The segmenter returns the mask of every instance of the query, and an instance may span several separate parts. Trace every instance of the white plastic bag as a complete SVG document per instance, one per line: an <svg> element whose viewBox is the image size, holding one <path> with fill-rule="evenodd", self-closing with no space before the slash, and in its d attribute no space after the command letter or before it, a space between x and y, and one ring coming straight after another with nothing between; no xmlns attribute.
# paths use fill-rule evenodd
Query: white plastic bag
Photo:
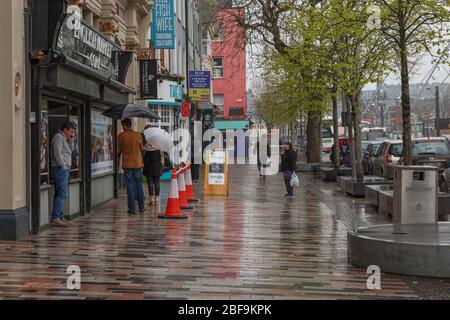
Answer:
<svg viewBox="0 0 450 320"><path fill-rule="evenodd" d="M300 185L299 178L295 172L294 172L291 177L290 183L291 187L299 187Z"/></svg>

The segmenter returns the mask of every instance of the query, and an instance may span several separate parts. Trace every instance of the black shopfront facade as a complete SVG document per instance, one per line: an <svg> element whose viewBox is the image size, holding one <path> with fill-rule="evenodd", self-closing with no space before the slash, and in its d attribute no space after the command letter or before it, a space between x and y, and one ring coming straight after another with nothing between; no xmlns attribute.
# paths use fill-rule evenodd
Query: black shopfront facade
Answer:
<svg viewBox="0 0 450 320"><path fill-rule="evenodd" d="M53 203L54 190L50 173L50 147L51 140L65 122L71 122L76 125L75 146L69 184L69 195L65 203L64 212L68 220L84 215L97 206L118 197L117 122L101 114L115 104L129 103L130 94L136 94L132 89L123 84L128 67L132 59L132 53L121 51L120 47L107 39L80 19L76 14L67 13L65 0L34 0L32 19L32 49L30 55L31 83L31 111L32 115L31 128L31 206L30 229L35 234L49 225Z"/></svg>

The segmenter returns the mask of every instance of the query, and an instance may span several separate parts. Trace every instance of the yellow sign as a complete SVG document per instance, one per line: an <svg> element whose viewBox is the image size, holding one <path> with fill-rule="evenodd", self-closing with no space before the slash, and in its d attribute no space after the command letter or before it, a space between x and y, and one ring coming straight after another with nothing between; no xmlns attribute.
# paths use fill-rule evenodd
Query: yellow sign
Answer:
<svg viewBox="0 0 450 320"><path fill-rule="evenodd" d="M196 88L194 89L189 89L189 95L192 100L197 101L210 101L211 97L211 90L208 88Z"/></svg>
<svg viewBox="0 0 450 320"><path fill-rule="evenodd" d="M228 157L225 151L221 150L219 151L207 151L205 162L206 162L205 168L204 181L204 195L221 195L228 196Z"/></svg>

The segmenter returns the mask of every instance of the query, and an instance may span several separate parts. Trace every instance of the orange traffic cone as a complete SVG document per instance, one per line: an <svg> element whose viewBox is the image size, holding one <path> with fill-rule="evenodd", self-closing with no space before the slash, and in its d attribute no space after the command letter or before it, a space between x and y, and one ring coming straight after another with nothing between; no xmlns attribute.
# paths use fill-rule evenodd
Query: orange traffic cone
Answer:
<svg viewBox="0 0 450 320"><path fill-rule="evenodd" d="M159 215L159 219L187 219L188 217L181 212L180 206L180 202L178 188L177 173L176 169L173 169L172 174L167 205L166 210L164 215Z"/></svg>
<svg viewBox="0 0 450 320"><path fill-rule="evenodd" d="M186 191L185 177L184 168L182 164L180 167L180 173L178 176L178 189L181 209L193 209L193 206L188 203Z"/></svg>
<svg viewBox="0 0 450 320"><path fill-rule="evenodd" d="M195 198L192 181L191 171L191 167L190 164L186 166L185 175L186 193L188 202L198 202L198 199Z"/></svg>

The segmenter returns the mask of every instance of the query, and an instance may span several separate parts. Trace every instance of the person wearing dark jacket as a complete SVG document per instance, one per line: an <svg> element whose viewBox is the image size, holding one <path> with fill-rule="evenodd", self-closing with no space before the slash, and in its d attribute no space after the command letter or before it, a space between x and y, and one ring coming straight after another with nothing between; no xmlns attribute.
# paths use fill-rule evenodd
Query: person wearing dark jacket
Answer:
<svg viewBox="0 0 450 320"><path fill-rule="evenodd" d="M297 158L297 153L290 142L285 142L283 147L284 151L281 156L281 170L283 173L284 178L287 191L286 197L292 197L294 196L293 192L293 188L290 183L292 175L295 173L297 165L296 166Z"/></svg>
<svg viewBox="0 0 450 320"><path fill-rule="evenodd" d="M147 177L149 194L150 198L150 206L159 206L160 186L160 181L162 173L164 161L164 157L163 153L152 146L148 144L144 148L144 175Z"/></svg>

